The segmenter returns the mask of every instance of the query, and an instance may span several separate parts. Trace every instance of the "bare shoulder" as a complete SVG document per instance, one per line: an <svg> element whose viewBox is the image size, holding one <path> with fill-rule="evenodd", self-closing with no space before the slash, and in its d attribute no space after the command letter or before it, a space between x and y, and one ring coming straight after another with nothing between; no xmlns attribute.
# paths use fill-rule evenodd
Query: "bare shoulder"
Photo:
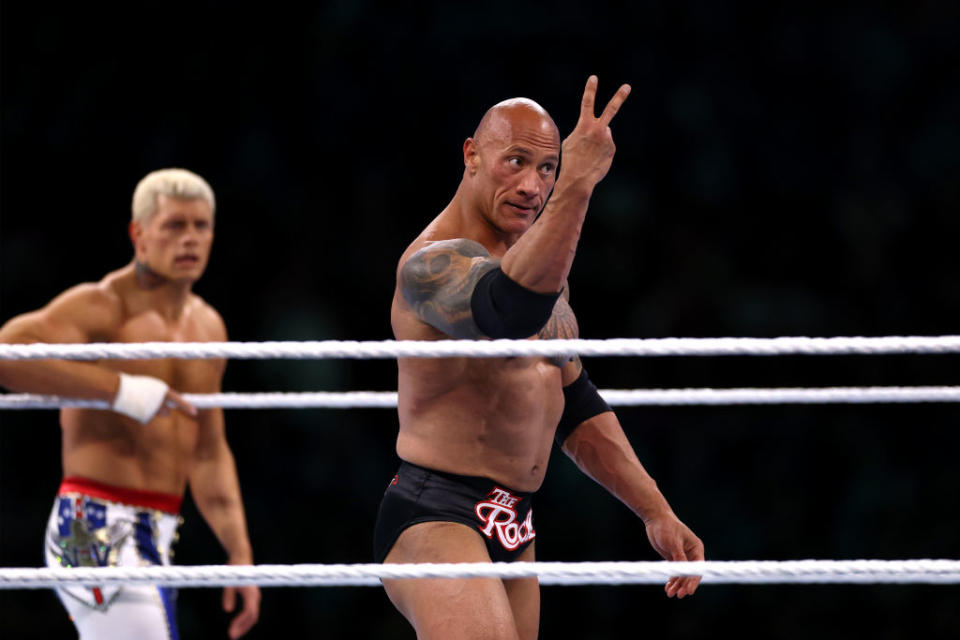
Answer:
<svg viewBox="0 0 960 640"><path fill-rule="evenodd" d="M412 254L401 264L398 275L398 282L403 292L410 293L415 291L434 290L468 274L478 262L489 263L493 269L500 261L490 257L489 251L481 244L470 239L457 238L426 243Z"/></svg>
<svg viewBox="0 0 960 640"><path fill-rule="evenodd" d="M70 288L53 299L40 313L44 315L46 320L59 324L74 324L91 333L91 339L98 338L111 332L122 324L125 313L125 307L123 299L109 283L104 280L96 283L83 283Z"/></svg>
<svg viewBox="0 0 960 640"><path fill-rule="evenodd" d="M64 310L71 309L75 307L81 310L96 310L107 313L121 315L124 307L122 296L109 280L105 279L98 282L82 283L69 288L51 301L46 308L52 308Z"/></svg>
<svg viewBox="0 0 960 640"><path fill-rule="evenodd" d="M198 326L204 335L204 339L210 341L227 341L227 331L225 323L219 312L211 305L198 295L194 294L191 301L192 311Z"/></svg>
<svg viewBox="0 0 960 640"><path fill-rule="evenodd" d="M492 257L483 244L461 237L411 245L406 258L398 270L398 300L403 300L407 306L421 321L454 338L475 338L481 335L472 318L471 295L476 284L484 275L497 267L501 260Z"/></svg>
<svg viewBox="0 0 960 640"><path fill-rule="evenodd" d="M402 278L406 274L426 268L431 265L435 267L456 258L463 258L470 259L478 257L489 257L490 253L483 245L476 241L464 238L456 238L434 241L419 239L410 245L400 260L398 275Z"/></svg>
<svg viewBox="0 0 960 640"><path fill-rule="evenodd" d="M0 340L7 342L85 342L107 340L114 329L122 324L124 316L123 299L104 279L95 283L82 283L71 287L61 293L40 309L14 317L0 329Z"/></svg>
<svg viewBox="0 0 960 640"><path fill-rule="evenodd" d="M431 241L427 242L420 252L435 253L456 253L465 257L483 257L490 256L489 252L480 242L465 238L454 238L445 240Z"/></svg>

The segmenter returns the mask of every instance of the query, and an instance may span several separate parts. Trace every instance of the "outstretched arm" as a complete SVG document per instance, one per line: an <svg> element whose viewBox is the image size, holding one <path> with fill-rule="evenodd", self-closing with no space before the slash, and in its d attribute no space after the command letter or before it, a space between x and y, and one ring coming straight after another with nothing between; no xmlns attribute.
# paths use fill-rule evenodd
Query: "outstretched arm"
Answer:
<svg viewBox="0 0 960 640"><path fill-rule="evenodd" d="M107 295L99 291L95 285L80 285L63 293L42 309L15 317L0 328L0 342L10 344L37 343L84 343L93 341L98 332L114 323L117 311ZM115 396L119 386L119 377L117 373L90 363L59 360L35 361L0 361L0 384L10 390L109 401Z"/></svg>
<svg viewBox="0 0 960 640"><path fill-rule="evenodd" d="M254 563L252 549L248 536L245 516L234 458L226 439L223 413L222 409L200 410L198 418L198 441L189 476L189 483L194 501L199 511L227 552L229 564L245 565ZM229 630L230 638L240 638L259 620L260 590L254 585L241 586L224 588L223 606L225 611L234 611L237 591L241 594L243 602L241 611L233 618ZM217 383L216 392L221 388Z"/></svg>
<svg viewBox="0 0 960 640"><path fill-rule="evenodd" d="M163 415L176 408L190 415L196 414L194 408L183 400L179 394L158 381L146 380L140 376L126 377L125 393L121 394L121 375L105 367L90 363L51 359L31 361L0 361L0 386L15 391L114 402L117 410L145 422L157 414ZM84 284L69 289L40 310L23 314L12 319L0 328L0 343L15 344L38 343L85 343L107 339L112 329L120 324L121 305L112 295L92 284Z"/></svg>
<svg viewBox="0 0 960 640"><path fill-rule="evenodd" d="M699 538L677 518L652 478L643 467L626 437L616 416L612 411L604 411L580 423L563 442L562 448L584 473L592 478L630 508L644 522L650 543L664 559L673 561L704 560L704 547ZM694 593L700 581L700 577L672 577L665 588L667 595L681 598Z"/></svg>

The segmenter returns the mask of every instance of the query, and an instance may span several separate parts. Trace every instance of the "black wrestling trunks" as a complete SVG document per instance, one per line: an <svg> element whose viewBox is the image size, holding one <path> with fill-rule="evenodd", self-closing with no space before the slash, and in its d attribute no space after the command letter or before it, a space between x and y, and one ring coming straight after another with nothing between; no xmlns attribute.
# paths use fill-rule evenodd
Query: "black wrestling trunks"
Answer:
<svg viewBox="0 0 960 640"><path fill-rule="evenodd" d="M532 493L519 492L504 488L492 480L480 477L458 475L424 468L403 461L398 471L387 488L380 506L374 536L374 555L376 562L382 563L401 533L408 527L423 522L440 521L461 523L477 530L484 539L491 560L495 562L510 562L516 560L535 537L532 508Z"/></svg>

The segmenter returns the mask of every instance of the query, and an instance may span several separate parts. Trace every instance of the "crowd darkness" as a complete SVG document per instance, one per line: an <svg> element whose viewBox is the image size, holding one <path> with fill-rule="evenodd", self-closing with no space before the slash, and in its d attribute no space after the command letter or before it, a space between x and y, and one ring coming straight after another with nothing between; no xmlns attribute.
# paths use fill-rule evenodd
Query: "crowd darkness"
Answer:
<svg viewBox="0 0 960 640"><path fill-rule="evenodd" d="M546 106L565 136L576 122L583 82L596 72L603 104L622 81L634 91L614 123L617 157L592 201L569 284L583 337L928 335L957 334L956 242L960 207L960 9L956 3L842 3L574 2L543 4L329 2L316 8L245 13L226 3L165 13L4 3L0 12L0 321L39 306L72 283L98 278L132 254L124 230L132 189L143 173L162 166L186 166L207 177L219 196L214 258L197 291L222 313L232 340L387 339L396 260L413 237L449 200L458 181L461 145L487 107L506 97L525 95ZM956 558L960 507L956 406L938 405L622 409L618 413L639 455L679 515L704 540L709 560ZM257 563L370 563L375 508L394 469L395 412L373 410L227 411L228 436L237 461ZM690 599L667 601L659 587L550 587L543 590L541 638L610 638L621 628L693 638L726 629L773 637L948 635L960 629L956 586L704 586ZM746 358L591 358L586 365L599 388L959 384L957 355ZM59 432L53 411L0 411L0 567L42 565L41 534L60 478ZM635 517L555 452L537 507L538 558L559 561L656 559ZM260 621L250 638L283 637L304 631L328 637L410 637L409 628L379 588L265 588ZM227 367L226 391L394 390L397 366L391 361L237 361ZM69 637L72 627L50 591L0 591L0 637ZM183 589L178 600L183 638L213 637L225 628L217 589ZM188 500L175 562L194 565L218 557L218 545Z"/></svg>

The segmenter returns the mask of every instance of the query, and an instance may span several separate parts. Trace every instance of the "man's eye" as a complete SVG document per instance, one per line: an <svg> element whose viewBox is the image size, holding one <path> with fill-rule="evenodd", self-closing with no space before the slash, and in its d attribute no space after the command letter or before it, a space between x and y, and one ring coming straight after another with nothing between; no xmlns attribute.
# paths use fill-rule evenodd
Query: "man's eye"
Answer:
<svg viewBox="0 0 960 640"><path fill-rule="evenodd" d="M546 174L553 174L555 171L555 167L556 166L549 164L541 166L541 171Z"/></svg>
<svg viewBox="0 0 960 640"><path fill-rule="evenodd" d="M512 166L516 167L520 167L522 163L522 160L518 157L512 157L508 159L508 163Z"/></svg>

